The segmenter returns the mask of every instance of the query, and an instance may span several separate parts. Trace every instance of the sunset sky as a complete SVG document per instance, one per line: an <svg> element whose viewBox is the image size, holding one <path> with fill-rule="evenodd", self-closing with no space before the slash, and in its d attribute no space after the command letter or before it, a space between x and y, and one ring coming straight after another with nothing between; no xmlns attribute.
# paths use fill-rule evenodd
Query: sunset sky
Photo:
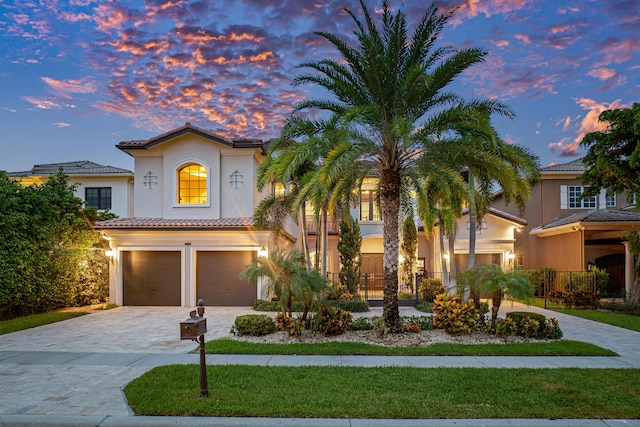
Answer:
<svg viewBox="0 0 640 427"><path fill-rule="evenodd" d="M168 0L125 1L63 0L0 0L0 170L26 171L36 164L84 160L133 170L133 159L114 147L121 140L147 139L188 122L228 137L270 139L278 136L283 121L296 103L309 96L325 96L311 86L291 87L291 79L305 71L296 65L332 56L335 52L312 31L321 30L351 37L354 23L342 10L347 7L359 14L358 0L220 0L202 1ZM640 100L640 0L448 0L437 3L444 10L460 6L444 33L442 42L458 47L481 46L490 52L485 63L470 68L453 86L462 97L493 97L506 103L515 111L516 120L496 119L495 124L504 140L529 147L540 157L542 166L574 160L584 154L578 145L586 132L603 129L596 119L604 109L627 107ZM414 23L430 3L416 0L390 0L391 6L402 7ZM367 0L370 10L379 10L382 0Z"/></svg>

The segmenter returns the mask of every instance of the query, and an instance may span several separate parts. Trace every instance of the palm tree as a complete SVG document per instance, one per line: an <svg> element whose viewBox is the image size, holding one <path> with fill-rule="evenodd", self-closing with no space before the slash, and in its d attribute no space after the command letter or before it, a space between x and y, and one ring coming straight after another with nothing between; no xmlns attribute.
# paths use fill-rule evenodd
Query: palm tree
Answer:
<svg viewBox="0 0 640 427"><path fill-rule="evenodd" d="M352 134L350 144L338 143L329 151L325 162L326 174L338 182L341 175L356 163L366 164L366 173L379 177L379 192L383 222L384 316L386 328L394 333L401 330L397 298L398 284L399 217L402 192L421 179L418 164L429 153L424 149L426 145L446 134L460 124L477 122L474 112L478 107L509 116L509 112L500 102L484 100L465 101L457 95L444 89L467 68L482 61L487 52L479 48L455 50L450 47L436 47L435 43L453 12L440 13L435 5L429 6L409 37L406 16L402 10L393 13L387 0L383 1L381 29L377 26L364 1L360 0L364 18L364 22L347 9L356 26L356 47L351 47L348 42L333 34L321 31L315 33L331 43L341 55L341 60L326 59L301 64L317 72L300 76L295 79L296 84L317 84L333 95L334 99L310 99L296 105L296 111L316 108L336 115L347 123Z"/></svg>

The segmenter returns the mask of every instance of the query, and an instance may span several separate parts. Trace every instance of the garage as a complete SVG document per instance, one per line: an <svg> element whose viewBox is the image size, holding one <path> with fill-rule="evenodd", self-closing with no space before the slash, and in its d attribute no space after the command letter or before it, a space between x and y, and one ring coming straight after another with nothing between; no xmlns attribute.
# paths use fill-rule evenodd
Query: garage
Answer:
<svg viewBox="0 0 640 427"><path fill-rule="evenodd" d="M246 265L250 264L255 255L255 251L198 251L196 257L196 287L197 299L203 299L206 306L251 306L256 298L257 292L256 286L245 279L240 279L239 275L244 271Z"/></svg>
<svg viewBox="0 0 640 427"><path fill-rule="evenodd" d="M121 251L123 279L123 305L132 306L181 306L181 251Z"/></svg>

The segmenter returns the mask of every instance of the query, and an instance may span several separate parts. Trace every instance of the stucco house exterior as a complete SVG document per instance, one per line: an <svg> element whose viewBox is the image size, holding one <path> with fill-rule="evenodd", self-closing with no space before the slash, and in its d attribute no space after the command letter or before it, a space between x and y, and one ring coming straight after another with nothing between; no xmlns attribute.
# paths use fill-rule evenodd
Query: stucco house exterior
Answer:
<svg viewBox="0 0 640 427"><path fill-rule="evenodd" d="M133 216L97 223L94 227L103 234L113 252L110 271L110 301L120 305L142 305L195 306L198 299L203 299L207 305L249 305L267 290L261 285L255 286L238 276L256 255L266 256L271 244L269 231L254 230L252 218L254 208L265 195L256 190L256 170L266 153L264 143L254 140L229 140L187 123L181 127L145 141L122 141L116 147L135 158L134 201ZM296 240L294 236L285 234L285 245L292 245Z"/></svg>
<svg viewBox="0 0 640 427"><path fill-rule="evenodd" d="M56 174L61 170L68 178L68 182L77 186L74 192L75 196L85 201L88 206L94 207L99 210L109 210L118 216L123 217L131 215L133 211L133 183L134 175L132 171L116 167L102 165L85 160L61 163L39 164L27 171L11 172L6 173L7 177L17 181L26 186L35 184L40 185L48 181L49 177Z"/></svg>
<svg viewBox="0 0 640 427"><path fill-rule="evenodd" d="M632 210L635 203L626 199L623 194L612 194L603 189L598 196L584 199L580 197L584 189L579 179L585 168L580 158L567 163L554 165L542 169L540 181L532 187L531 196L522 215L526 223L517 235L515 247L515 257L516 263L526 269L549 267L557 271L587 271L593 266L605 269L610 275L608 295L620 294L622 290L630 291L633 280L634 255L628 250L623 236L629 229L640 226L640 214ZM499 194L493 203L494 207L509 213L516 214L514 206L505 206Z"/></svg>

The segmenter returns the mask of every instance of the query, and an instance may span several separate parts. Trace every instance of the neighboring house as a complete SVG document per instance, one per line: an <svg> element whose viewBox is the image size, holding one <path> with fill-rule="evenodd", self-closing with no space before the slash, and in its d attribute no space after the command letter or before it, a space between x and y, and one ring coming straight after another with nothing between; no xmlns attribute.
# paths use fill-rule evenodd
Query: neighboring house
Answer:
<svg viewBox="0 0 640 427"><path fill-rule="evenodd" d="M104 234L113 252L110 273L110 301L119 305L138 305L195 306L198 299L203 299L207 305L247 306L258 297L266 297L266 287L253 285L238 277L255 256L265 256L272 243L269 231L254 230L252 218L254 207L266 196L256 190L256 170L266 154L265 145L259 140L229 140L187 123L181 127L148 140L119 142L116 147L135 158L134 211L132 216L98 223L94 226ZM279 244L292 245L296 240L291 236Z"/></svg>
<svg viewBox="0 0 640 427"><path fill-rule="evenodd" d="M76 161L72 162L35 165L31 170L19 172L7 172L7 177L17 181L26 186L34 184L40 185L48 181L49 177L56 174L61 170L68 178L69 184L76 184L75 196L85 201L88 206L101 210L108 210L120 217L125 217L131 215L133 208L133 172L128 170L110 166L105 166L88 161Z"/></svg>
<svg viewBox="0 0 640 427"><path fill-rule="evenodd" d="M578 179L585 169L580 159L567 163L542 168L540 181L532 188L531 197L522 216L528 222L517 236L515 248L516 263L526 269L549 267L559 271L586 271L592 266L605 269L610 275L608 295L616 295L625 289L629 292L633 279L633 256L627 248L623 236L631 228L640 226L640 215L632 210L634 203L628 200L621 194L611 194L603 190L598 196L587 198L580 198L584 188ZM497 208L515 214L515 206L504 206L502 198L498 197L493 205Z"/></svg>

